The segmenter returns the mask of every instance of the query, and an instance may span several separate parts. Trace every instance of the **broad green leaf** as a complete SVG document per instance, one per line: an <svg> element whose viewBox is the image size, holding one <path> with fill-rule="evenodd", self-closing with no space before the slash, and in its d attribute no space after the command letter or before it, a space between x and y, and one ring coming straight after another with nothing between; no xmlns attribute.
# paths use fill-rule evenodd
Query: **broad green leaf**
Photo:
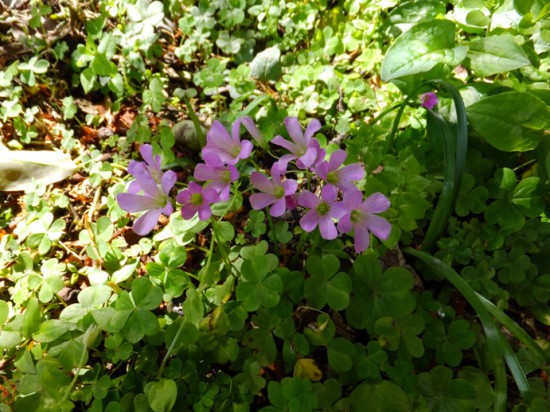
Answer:
<svg viewBox="0 0 550 412"><path fill-rule="evenodd" d="M9 317L10 307L6 301L2 300L0 300L0 329L1 331L2 327Z"/></svg>
<svg viewBox="0 0 550 412"><path fill-rule="evenodd" d="M94 71L89 67L82 71L80 75L80 81L82 86L85 93L88 93L93 90L95 83L96 77Z"/></svg>
<svg viewBox="0 0 550 412"><path fill-rule="evenodd" d="M148 310L152 310L157 309L162 301L162 290L157 286L152 284L150 280L146 277L142 277L134 280L131 287L133 301L137 308Z"/></svg>
<svg viewBox="0 0 550 412"><path fill-rule="evenodd" d="M386 81L410 75L427 72L439 63L443 63L453 67L457 65L466 57L467 49L464 45L455 47L455 26L452 22L445 20L434 20L427 22L421 23L413 27L407 32L398 37L388 50L382 63L381 74L382 79Z"/></svg>
<svg viewBox="0 0 550 412"><path fill-rule="evenodd" d="M123 282L131 277L135 272L135 271L137 264L137 260L136 262L123 266L122 268L114 272L111 277L111 282L115 283L116 284Z"/></svg>
<svg viewBox="0 0 550 412"><path fill-rule="evenodd" d="M40 326L38 333L33 336L36 341L44 343L51 342L57 339L67 332L76 328L76 325L72 324L72 323L56 319L51 319L43 322Z"/></svg>
<svg viewBox="0 0 550 412"><path fill-rule="evenodd" d="M280 61L281 52L277 45L266 49L263 51L257 54L253 61L250 63L251 75L260 80L271 80L275 81L279 79L282 73Z"/></svg>
<svg viewBox="0 0 550 412"><path fill-rule="evenodd" d="M40 323L40 305L37 299L32 296L27 303L25 312L23 316L22 332L24 337L29 338L39 329Z"/></svg>
<svg viewBox="0 0 550 412"><path fill-rule="evenodd" d="M91 309L99 308L110 298L112 291L110 287L106 285L95 285L87 287L78 294L78 300L81 305L86 308Z"/></svg>
<svg viewBox="0 0 550 412"><path fill-rule="evenodd" d="M114 63L110 61L102 54L97 54L94 59L91 66L95 74L99 76L114 76L117 72L117 67Z"/></svg>
<svg viewBox="0 0 550 412"><path fill-rule="evenodd" d="M66 155L60 152L50 151L11 151L0 145L0 155L3 159L0 163L0 191L11 191L34 190L36 182L46 185L60 181L72 175L76 171L76 166L72 160Z"/></svg>
<svg viewBox="0 0 550 412"><path fill-rule="evenodd" d="M353 347L353 343L343 338L335 338L330 343L327 348L328 361L331 368L340 373L348 371L352 368L353 364L353 359L351 355L355 352Z"/></svg>
<svg viewBox="0 0 550 412"><path fill-rule="evenodd" d="M374 412L406 412L411 410L409 399L403 390L395 384L389 381L383 381L380 383L362 383L353 390L350 396L350 411L355 412L362 412L366 410Z"/></svg>
<svg viewBox="0 0 550 412"><path fill-rule="evenodd" d="M506 72L530 65L530 61L521 48L515 41L514 35L506 34L493 36L477 39L471 43L468 55L470 59L470 64L473 71L480 76L489 76L494 74Z"/></svg>
<svg viewBox="0 0 550 412"><path fill-rule="evenodd" d="M537 146L544 132L548 127L550 120L550 108L538 98L528 93L512 91L488 97L477 102L467 108L468 118L474 129L493 146L502 151L511 152L517 151L522 152L532 150Z"/></svg>
<svg viewBox="0 0 550 412"><path fill-rule="evenodd" d="M154 382L148 389L147 397L150 407L155 412L168 412L172 410L177 398L177 385L172 379L161 379L157 382Z"/></svg>

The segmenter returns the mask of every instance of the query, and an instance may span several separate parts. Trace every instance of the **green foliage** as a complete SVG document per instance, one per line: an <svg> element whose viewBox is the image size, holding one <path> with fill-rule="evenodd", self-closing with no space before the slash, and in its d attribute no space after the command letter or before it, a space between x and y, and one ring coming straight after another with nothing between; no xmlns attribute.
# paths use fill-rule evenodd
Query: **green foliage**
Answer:
<svg viewBox="0 0 550 412"><path fill-rule="evenodd" d="M1 411L169 411L173 410L268 411L364 410L391 411L548 410L546 328L550 323L550 224L548 220L550 149L547 139L550 97L547 88L549 77L548 6L541 0L468 0L296 2L256 0L194 1L111 0L76 6L67 2L21 2L0 16L0 132L11 152L61 149L75 159L77 173L53 186L29 165L25 193L0 193L0 275L3 279L0 304L0 348L4 352ZM138 237L127 228L130 217L117 205L116 196L125 190L127 165L138 157L139 146L148 142L178 174L179 185L191 179L207 127L216 119L228 124L244 114L253 118L262 134L251 160L269 171L270 139L284 132L283 118L296 115L304 125L312 116L321 119L320 143L328 153L345 148L348 162L362 161L367 173L359 185L366 195L381 191L392 203L386 215L393 227L390 237L356 257L349 238L326 241L313 234L300 237L301 208L278 218L250 208L248 188L232 186L232 201L215 206L212 225L173 213L151 237ZM447 126L446 144L457 147L457 96L466 106L468 147L464 170L450 170L440 133L433 133L427 117ZM425 263L425 237L433 220L442 228L430 248L437 260ZM435 208L452 180L457 199L449 198L448 215L441 220ZM434 89L440 102L427 114L417 97ZM315 183L306 172L292 177L315 191ZM237 163L241 178L247 185L251 168ZM173 124L191 125L191 137L183 136Z"/></svg>

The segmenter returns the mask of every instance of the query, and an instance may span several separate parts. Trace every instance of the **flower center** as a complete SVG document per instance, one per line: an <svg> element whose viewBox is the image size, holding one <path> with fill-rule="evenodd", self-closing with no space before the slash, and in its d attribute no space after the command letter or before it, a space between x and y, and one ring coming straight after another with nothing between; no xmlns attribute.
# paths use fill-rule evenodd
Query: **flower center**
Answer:
<svg viewBox="0 0 550 412"><path fill-rule="evenodd" d="M231 182L231 172L228 170L222 173L221 179L223 183L230 184Z"/></svg>
<svg viewBox="0 0 550 412"><path fill-rule="evenodd" d="M282 186L275 186L274 188L273 195L277 198L279 199L284 197L285 194L284 189Z"/></svg>
<svg viewBox="0 0 550 412"><path fill-rule="evenodd" d="M239 156L241 152L241 148L242 149L240 145L234 145L231 150L231 152L232 156L236 157L240 157Z"/></svg>
<svg viewBox="0 0 550 412"><path fill-rule="evenodd" d="M332 171L327 174L327 182L334 185L338 184L340 180L340 177L337 171Z"/></svg>
<svg viewBox="0 0 550 412"><path fill-rule="evenodd" d="M200 206L203 202L203 195L200 193L195 193L191 195L191 199L190 200L191 204L195 205L196 206Z"/></svg>
<svg viewBox="0 0 550 412"><path fill-rule="evenodd" d="M328 214L330 210L330 206L327 202L321 201L316 207L315 209L317 213L321 216L324 216Z"/></svg>
<svg viewBox="0 0 550 412"><path fill-rule="evenodd" d="M356 209L352 211L350 215L350 220L353 224L358 223L361 221L362 216L362 212L359 210Z"/></svg>

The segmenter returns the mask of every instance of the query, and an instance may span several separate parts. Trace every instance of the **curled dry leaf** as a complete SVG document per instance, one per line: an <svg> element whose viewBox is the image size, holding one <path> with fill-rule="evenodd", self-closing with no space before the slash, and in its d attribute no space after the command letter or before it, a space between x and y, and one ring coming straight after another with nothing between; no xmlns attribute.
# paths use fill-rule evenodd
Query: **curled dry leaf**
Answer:
<svg viewBox="0 0 550 412"><path fill-rule="evenodd" d="M76 166L69 156L61 152L51 151L12 151L0 146L0 156L2 160L0 163L0 191L19 191L30 190L34 187L33 181L45 184L51 184L62 180L72 175L76 169Z"/></svg>

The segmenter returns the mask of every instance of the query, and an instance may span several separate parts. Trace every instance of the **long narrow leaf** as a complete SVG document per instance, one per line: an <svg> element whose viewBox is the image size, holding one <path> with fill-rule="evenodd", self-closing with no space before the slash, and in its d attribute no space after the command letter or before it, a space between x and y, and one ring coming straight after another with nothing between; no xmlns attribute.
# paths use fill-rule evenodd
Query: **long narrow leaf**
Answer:
<svg viewBox="0 0 550 412"><path fill-rule="evenodd" d="M524 396L530 392L530 388L520 364L515 355L512 351L508 349L501 339L500 333L494 321L486 307L479 296L463 278L455 271L443 262L427 253L410 248L405 248L404 252L412 255L418 258L427 264L434 270L445 278L457 289L473 308L476 312L483 326L486 336L489 350L492 355L493 367L495 378L495 411L502 411L506 410L506 394L507 390L506 379L506 374L504 366L503 357L504 356L519 389Z"/></svg>
<svg viewBox="0 0 550 412"><path fill-rule="evenodd" d="M550 358L534 340L526 333L524 329L491 302L481 295L477 294L480 300L491 315L510 332L536 356L541 363L546 363L550 362Z"/></svg>
<svg viewBox="0 0 550 412"><path fill-rule="evenodd" d="M429 82L437 85L441 85L450 93L453 100L456 113L457 122L455 135L450 130L446 120L441 117L438 113L432 111L428 111L428 131L436 134L436 138L438 137L444 141L444 155L445 159L444 184L437 207L421 247L426 250L431 250L445 228L449 218L455 206L456 200L458 196L465 167L468 145L468 132L466 112L462 98L458 90L451 84L442 80L437 80Z"/></svg>
<svg viewBox="0 0 550 412"><path fill-rule="evenodd" d="M458 192L455 188L456 180L455 165L456 161L455 154L454 141L450 130L446 121L439 113L429 110L427 113L427 127L429 135L436 141L441 141L444 146L444 174L443 187L440 194L438 203L422 244L422 249L427 250L431 250L437 240L446 228L448 220L455 204L456 196Z"/></svg>

